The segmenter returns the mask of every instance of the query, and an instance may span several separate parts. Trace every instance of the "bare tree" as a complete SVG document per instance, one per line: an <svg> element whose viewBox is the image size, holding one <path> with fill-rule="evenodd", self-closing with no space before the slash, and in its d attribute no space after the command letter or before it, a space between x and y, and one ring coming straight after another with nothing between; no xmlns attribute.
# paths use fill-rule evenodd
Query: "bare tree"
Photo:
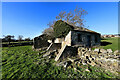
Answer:
<svg viewBox="0 0 120 80"><path fill-rule="evenodd" d="M53 28L56 21L55 20L50 22L47 24L50 28Z"/></svg>
<svg viewBox="0 0 120 80"><path fill-rule="evenodd" d="M67 13L65 17L66 22L69 23L70 23L70 19L74 16L73 15L71 11Z"/></svg>
<svg viewBox="0 0 120 80"><path fill-rule="evenodd" d="M50 36L54 37L54 32L53 28L48 28L46 29L41 33L49 35Z"/></svg>
<svg viewBox="0 0 120 80"><path fill-rule="evenodd" d="M61 11L57 17L56 15L56 19L60 20L59 19L61 20L64 19L65 15L66 17L66 12L65 11Z"/></svg>
<svg viewBox="0 0 120 80"><path fill-rule="evenodd" d="M84 9L76 7L72 13L71 11L67 13L65 11L61 11L57 17L56 15L56 19L59 20L63 20L68 23L74 26L83 27L84 27L84 23L83 25L84 21L84 15L88 14L86 13L88 12L84 10Z"/></svg>
<svg viewBox="0 0 120 80"><path fill-rule="evenodd" d="M19 41L21 42L23 38L23 36L21 35L19 35L18 38Z"/></svg>
<svg viewBox="0 0 120 80"><path fill-rule="evenodd" d="M84 10L84 9L76 7L74 11L74 16L71 20L71 24L72 22L75 26L76 25L80 27L84 27L84 23L83 25L84 21L84 15L88 14L87 11Z"/></svg>

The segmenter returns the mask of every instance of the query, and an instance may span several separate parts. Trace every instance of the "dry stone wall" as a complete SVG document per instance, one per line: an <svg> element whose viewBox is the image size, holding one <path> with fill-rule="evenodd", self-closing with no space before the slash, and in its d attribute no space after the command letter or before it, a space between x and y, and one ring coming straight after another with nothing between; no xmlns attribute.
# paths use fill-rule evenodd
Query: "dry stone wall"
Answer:
<svg viewBox="0 0 120 80"><path fill-rule="evenodd" d="M86 32L82 32L78 31L79 32L75 31L71 31L71 41L72 43L70 44L75 45L80 45L84 47L88 46L88 37L86 36L90 36L90 42L91 46L99 46L100 44L100 39L101 41L100 36L99 34L90 33ZM81 40L83 41L79 42L78 39L78 34L81 34L81 38L83 38ZM97 38L97 42L95 42L95 36Z"/></svg>
<svg viewBox="0 0 120 80"><path fill-rule="evenodd" d="M86 48L79 47L78 50L78 54L79 56L82 60L82 62L80 63L85 64L89 64L93 66L96 66L94 65L98 66L103 67L103 68L118 72L120 72L120 53L115 53L117 54L113 53L114 52L110 49L106 49L108 50L102 49L98 49L92 50L92 51Z"/></svg>

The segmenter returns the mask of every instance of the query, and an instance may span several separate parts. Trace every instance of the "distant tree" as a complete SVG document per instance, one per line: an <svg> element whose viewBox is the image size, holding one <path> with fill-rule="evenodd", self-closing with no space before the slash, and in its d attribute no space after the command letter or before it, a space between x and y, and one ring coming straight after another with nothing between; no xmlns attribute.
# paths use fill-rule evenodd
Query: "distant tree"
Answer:
<svg viewBox="0 0 120 80"><path fill-rule="evenodd" d="M21 35L18 36L18 41L20 41L21 42L23 38L23 36Z"/></svg>
<svg viewBox="0 0 120 80"><path fill-rule="evenodd" d="M4 39L8 41L9 45L13 37L14 39L14 36L10 35L5 36L4 34Z"/></svg>
<svg viewBox="0 0 120 80"><path fill-rule="evenodd" d="M25 41L30 41L30 37L26 38L25 37Z"/></svg>

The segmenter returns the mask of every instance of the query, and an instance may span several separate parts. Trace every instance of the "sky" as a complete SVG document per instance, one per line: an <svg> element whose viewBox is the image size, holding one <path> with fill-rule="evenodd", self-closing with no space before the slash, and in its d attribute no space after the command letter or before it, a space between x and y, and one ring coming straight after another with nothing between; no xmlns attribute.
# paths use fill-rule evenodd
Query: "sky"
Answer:
<svg viewBox="0 0 120 80"><path fill-rule="evenodd" d="M63 10L67 12L72 11L74 10L76 6L77 6L86 10L88 13L84 18L86 22L85 23L84 22L85 26L89 26L89 29L97 32L103 34L117 34L118 32L118 2L3 2L2 5L2 35L14 35L17 40L18 36L19 35L23 35L24 38L31 37L29 38L33 38L42 34L42 31L44 31L44 29L48 28L48 26L47 24L51 21L55 20L55 17ZM1 35L0 37L2 37Z"/></svg>

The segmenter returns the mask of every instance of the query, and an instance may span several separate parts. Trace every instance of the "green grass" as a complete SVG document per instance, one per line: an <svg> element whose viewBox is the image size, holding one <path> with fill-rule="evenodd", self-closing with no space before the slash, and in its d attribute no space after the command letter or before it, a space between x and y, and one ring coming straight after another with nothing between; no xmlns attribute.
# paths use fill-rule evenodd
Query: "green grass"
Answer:
<svg viewBox="0 0 120 80"><path fill-rule="evenodd" d="M85 69L89 67L86 65L76 66L76 67L78 71L74 71L74 69L72 68L68 68L66 69L62 67L58 67L53 64L54 63L54 59L52 59L48 62L45 61L50 60L46 58L42 58L42 55L44 54L38 55L36 54L38 53L37 51L33 51L31 47L32 46L21 46L17 47L13 47L7 48L9 47L3 47L2 50L2 78L13 78L17 79L24 78L80 78L84 77L89 78L117 78L115 77L120 78L115 75L110 73L111 72L105 72L105 70L101 68L89 66L91 70L91 72L85 72Z"/></svg>
<svg viewBox="0 0 120 80"><path fill-rule="evenodd" d="M11 43L21 43L30 42L34 42L32 41L20 41L22 42L19 41L17 42L10 42ZM1 43L4 44L9 44L9 42L4 42Z"/></svg>
<svg viewBox="0 0 120 80"><path fill-rule="evenodd" d="M120 47L117 46L120 44L120 38L105 38L105 40L101 40L101 42L108 42L113 43L105 46L101 46L100 48L108 49L112 49L114 51L119 49L120 51Z"/></svg>

